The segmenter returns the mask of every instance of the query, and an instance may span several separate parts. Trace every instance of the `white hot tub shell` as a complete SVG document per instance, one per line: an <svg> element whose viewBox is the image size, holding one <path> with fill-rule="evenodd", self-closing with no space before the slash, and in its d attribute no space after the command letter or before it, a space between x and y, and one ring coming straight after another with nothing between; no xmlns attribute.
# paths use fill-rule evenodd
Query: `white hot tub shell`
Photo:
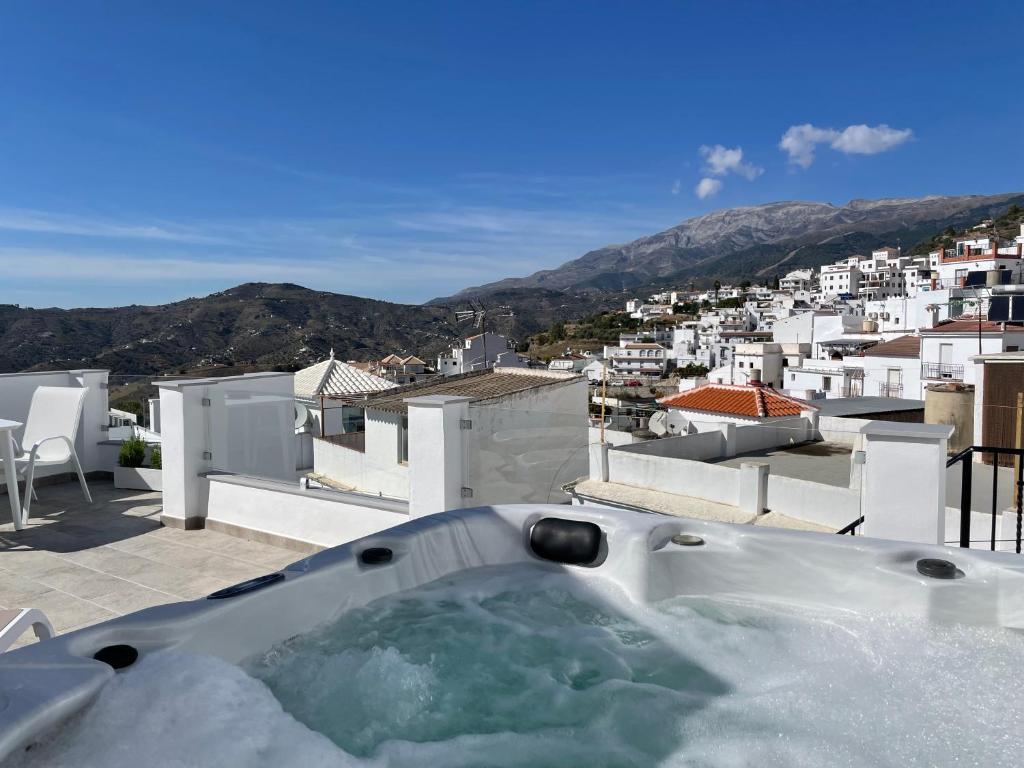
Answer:
<svg viewBox="0 0 1024 768"><path fill-rule="evenodd" d="M377 599L476 567L530 563L562 569L580 580L599 578L614 581L631 600L646 603L680 595L756 601L760 603L914 617L940 623L958 623L1024 629L1024 561L1019 556L851 537L706 522L618 510L547 505L518 505L467 509L425 517L296 562L283 571L284 578L266 587L226 599L206 599L156 607L0 655L0 759L36 740L89 703L117 672L92 657L101 647L131 645L141 656L170 648L208 654L235 664ZM592 522L601 528L600 555L594 564L583 566L553 564L537 557L530 548L530 531L544 517ZM938 557L955 563L956 579L934 579L919 574L917 560ZM370 548L388 548L394 554L389 563L363 564L359 554ZM670 540L682 532L703 538L701 546L682 546Z"/></svg>

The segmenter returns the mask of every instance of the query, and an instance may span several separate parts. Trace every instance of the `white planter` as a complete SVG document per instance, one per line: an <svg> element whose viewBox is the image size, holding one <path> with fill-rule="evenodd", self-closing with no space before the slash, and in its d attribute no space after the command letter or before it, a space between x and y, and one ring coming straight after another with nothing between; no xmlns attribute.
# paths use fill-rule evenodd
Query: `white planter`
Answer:
<svg viewBox="0 0 1024 768"><path fill-rule="evenodd" d="M114 466L114 484L116 488L145 490L162 491L162 470L144 467L135 468Z"/></svg>

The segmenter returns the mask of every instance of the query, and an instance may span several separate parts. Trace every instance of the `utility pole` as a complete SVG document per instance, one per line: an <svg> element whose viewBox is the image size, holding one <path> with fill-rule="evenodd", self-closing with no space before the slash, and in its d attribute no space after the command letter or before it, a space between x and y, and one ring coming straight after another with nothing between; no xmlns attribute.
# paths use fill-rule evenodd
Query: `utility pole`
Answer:
<svg viewBox="0 0 1024 768"><path fill-rule="evenodd" d="M607 384L607 365L606 361L602 361L602 391L600 417L601 421L600 428L600 441L603 445L605 442L605 415Z"/></svg>
<svg viewBox="0 0 1024 768"><path fill-rule="evenodd" d="M1016 419L1015 426L1014 447L1019 450L1022 444L1022 421L1024 421L1024 392L1018 392L1016 399ZM1014 478L1021 478L1020 471L1021 457L1019 454L1014 456ZM1019 483L1015 485L1015 497L1014 502L1017 507L1021 502L1021 497L1022 489ZM998 460L994 463L998 466Z"/></svg>

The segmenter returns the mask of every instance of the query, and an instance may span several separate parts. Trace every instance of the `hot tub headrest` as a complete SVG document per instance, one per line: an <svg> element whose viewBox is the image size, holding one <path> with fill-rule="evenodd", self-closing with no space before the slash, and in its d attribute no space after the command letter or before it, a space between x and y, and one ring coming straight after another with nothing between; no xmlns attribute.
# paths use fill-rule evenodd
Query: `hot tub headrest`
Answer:
<svg viewBox="0 0 1024 768"><path fill-rule="evenodd" d="M543 559L566 564L587 565L594 563L598 558L601 540L601 528L592 522L553 518L543 518L534 525L530 534L530 546L535 555Z"/></svg>

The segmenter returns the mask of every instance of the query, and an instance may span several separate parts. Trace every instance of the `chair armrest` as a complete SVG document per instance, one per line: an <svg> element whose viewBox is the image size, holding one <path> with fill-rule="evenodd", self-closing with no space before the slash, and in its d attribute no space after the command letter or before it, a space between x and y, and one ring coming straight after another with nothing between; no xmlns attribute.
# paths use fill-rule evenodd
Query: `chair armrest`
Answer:
<svg viewBox="0 0 1024 768"><path fill-rule="evenodd" d="M74 446L71 440L66 436L60 435L58 436L48 437L38 441L32 446L29 452L29 460L33 463L38 450L43 444L57 440L61 440L66 443L71 453L74 453Z"/></svg>

